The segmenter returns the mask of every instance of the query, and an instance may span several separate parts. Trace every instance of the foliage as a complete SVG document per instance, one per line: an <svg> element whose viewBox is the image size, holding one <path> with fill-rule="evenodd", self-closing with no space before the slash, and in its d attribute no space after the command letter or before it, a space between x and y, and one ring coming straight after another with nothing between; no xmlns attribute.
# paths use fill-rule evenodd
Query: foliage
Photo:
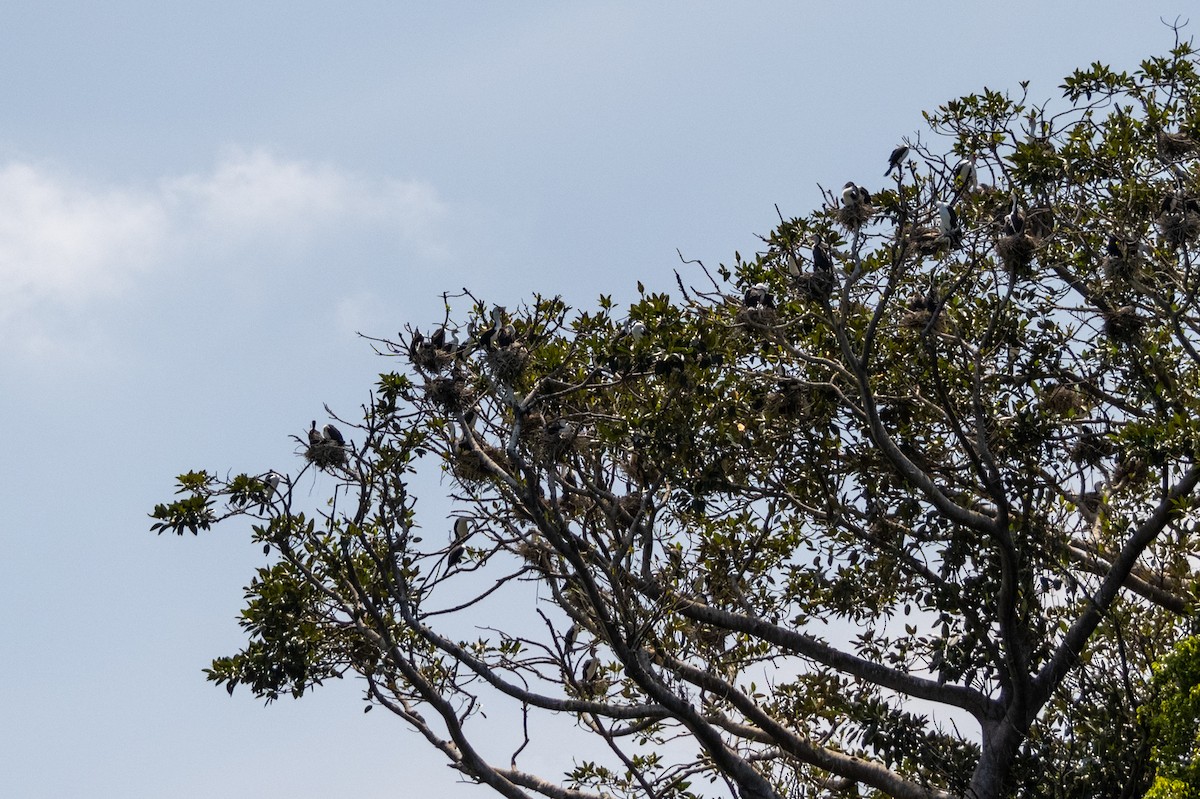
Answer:
<svg viewBox="0 0 1200 799"><path fill-rule="evenodd" d="M809 215L781 220L758 254L710 269L695 264L676 295L645 293L623 314L606 297L590 312L542 296L511 312L465 294L437 328L376 342L381 352L406 364L385 374L337 458L314 457L311 438L305 467L293 477L184 475L179 502L155 507L156 529L194 533L230 516L248 516L269 560L247 591L246 650L214 662L209 679L268 698L301 694L331 676L359 675L368 701L405 719L461 773L508 796L703 796L1084 797L1141 795L1153 781L1152 742L1160 764L1179 762L1181 724L1139 722L1138 709L1154 695L1149 671L1183 635L1196 598L1197 484L1200 479L1200 311L1194 258L1200 233L1198 59L1188 43L1125 74L1097 64L1066 78L1064 110L992 90L951 101L925 117L940 149L917 140L884 191L834 196ZM411 486L439 466L454 504L450 536L423 540ZM527 745L555 744L574 727L597 742L553 777L519 767ZM306 469L323 469L337 481L328 506L307 510L293 488ZM524 723L497 736L491 723L508 706ZM1182 654L1163 667L1186 686ZM1164 703L1153 719L1186 718Z"/></svg>

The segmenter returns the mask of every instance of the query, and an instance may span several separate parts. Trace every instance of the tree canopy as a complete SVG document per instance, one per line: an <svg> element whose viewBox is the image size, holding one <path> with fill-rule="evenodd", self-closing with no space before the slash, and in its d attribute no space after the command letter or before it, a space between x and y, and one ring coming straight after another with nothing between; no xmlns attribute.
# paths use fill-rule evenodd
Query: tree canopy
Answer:
<svg viewBox="0 0 1200 799"><path fill-rule="evenodd" d="M390 364L357 417L334 417L345 437L313 426L296 438L303 461L292 474L183 474L176 500L155 507L153 530L196 533L231 518L245 518L266 559L246 589L244 649L213 661L208 679L267 699L302 694L332 677L358 676L369 704L401 717L463 776L511 797L817 797L1140 797L1162 767L1172 780L1189 768L1195 738L1169 738L1174 667L1152 671L1192 629L1196 599L1200 430L1200 249L1200 75L1192 46L1180 43L1128 73L1096 63L1065 78L1061 98L1045 102L987 89L927 112L928 131L897 148L887 179L877 180L885 153L863 161L877 187L833 189L811 214L781 217L758 253L724 265L684 264L672 294L645 292L627 310L602 297L595 309L569 309L560 298L534 297L519 308L501 308L465 292L450 297L434 326L372 341ZM421 517L412 478L440 469L453 520ZM595 741L555 774L528 770L563 734ZM296 484L308 469L329 474L329 503L308 507Z"/></svg>

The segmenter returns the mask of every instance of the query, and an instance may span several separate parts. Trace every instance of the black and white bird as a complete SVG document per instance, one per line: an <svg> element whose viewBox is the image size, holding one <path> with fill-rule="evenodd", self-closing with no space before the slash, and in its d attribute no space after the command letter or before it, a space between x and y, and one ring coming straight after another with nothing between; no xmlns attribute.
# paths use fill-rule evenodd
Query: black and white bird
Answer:
<svg viewBox="0 0 1200 799"><path fill-rule="evenodd" d="M749 309L758 308L771 309L775 308L775 301L772 293L767 285L763 283L758 283L747 289L744 294L744 306Z"/></svg>
<svg viewBox="0 0 1200 799"><path fill-rule="evenodd" d="M581 626L577 623L573 623L568 629L564 636L563 643L564 655L569 656L573 651Z"/></svg>
<svg viewBox="0 0 1200 799"><path fill-rule="evenodd" d="M273 497L279 486L282 479L282 476L276 472L270 470L263 478L263 482L267 488L267 493L269 497Z"/></svg>
<svg viewBox="0 0 1200 799"><path fill-rule="evenodd" d="M788 274L792 277L799 277L803 271L799 260L790 246L785 250L786 258L786 267Z"/></svg>
<svg viewBox="0 0 1200 799"><path fill-rule="evenodd" d="M1023 234L1025 229L1025 218L1018 206L1018 198L1014 195L1010 211L1003 219L1003 231L1005 236L1018 236Z"/></svg>
<svg viewBox="0 0 1200 799"><path fill-rule="evenodd" d="M960 192L964 192L969 191L977 185L978 181L977 174L977 169L974 160L964 157L955 166L953 172L954 183Z"/></svg>
<svg viewBox="0 0 1200 799"><path fill-rule="evenodd" d="M647 333L647 327L642 321L634 321L629 327L629 334L635 343L641 341Z"/></svg>
<svg viewBox="0 0 1200 799"><path fill-rule="evenodd" d="M462 544L458 544L451 549L447 557L447 568L454 568L462 561L465 555L465 548Z"/></svg>
<svg viewBox="0 0 1200 799"><path fill-rule="evenodd" d="M309 432L308 430L308 438L310 447L315 447L320 445L324 442L324 438L321 432L316 429L316 420L312 420Z"/></svg>
<svg viewBox="0 0 1200 799"><path fill-rule="evenodd" d="M459 517L454 523L453 528L453 539L454 543L463 544L471 535L470 525L467 519Z"/></svg>
<svg viewBox="0 0 1200 799"><path fill-rule="evenodd" d="M322 438L325 443L330 443L339 446L345 446L345 440L342 434L336 427L331 424L327 424L323 427L322 434Z"/></svg>
<svg viewBox="0 0 1200 799"><path fill-rule="evenodd" d="M870 205L871 199L869 191L851 181L846 183L841 193L843 203L846 207Z"/></svg>
<svg viewBox="0 0 1200 799"><path fill-rule="evenodd" d="M959 226L958 217L956 212L951 204L938 201L937 206L939 217L939 231L942 237L950 239L955 238L961 234Z"/></svg>
<svg viewBox="0 0 1200 799"><path fill-rule="evenodd" d="M824 247L819 243L813 245L812 251L814 268L817 272L832 272L834 268L833 262Z"/></svg>
<svg viewBox="0 0 1200 799"><path fill-rule="evenodd" d="M906 145L900 145L893 150L889 157L888 167L884 174L885 177L889 176L893 171L900 168L911 149Z"/></svg>
<svg viewBox="0 0 1200 799"><path fill-rule="evenodd" d="M430 344L437 350L453 353L457 351L460 344L456 331L442 326L433 332L430 338Z"/></svg>

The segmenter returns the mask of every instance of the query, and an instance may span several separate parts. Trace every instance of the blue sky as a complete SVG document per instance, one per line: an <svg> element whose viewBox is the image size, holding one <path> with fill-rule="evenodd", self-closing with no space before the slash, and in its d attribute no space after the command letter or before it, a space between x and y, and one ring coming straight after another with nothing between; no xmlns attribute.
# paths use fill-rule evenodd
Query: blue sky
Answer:
<svg viewBox="0 0 1200 799"><path fill-rule="evenodd" d="M1034 99L1049 99L1068 70L1098 60L1123 69L1172 45L1159 17L1176 18L1182 4L1113 2L1009 3L985 9L949 3L665 3L23 2L0 6L0 410L3 414L0 643L0 796L207 797L485 795L485 789L459 785L425 745L382 711L363 716L355 685L342 684L266 708L241 691L232 698L205 683L199 669L238 646L241 590L262 558L236 526L182 542L152 536L145 513L172 492L172 476L192 468L296 471L292 441L327 404L348 415L365 399L376 373L388 368L355 333L383 335L440 318L440 292L467 288L492 302L513 305L536 291L587 307L601 291L628 303L637 281L669 291L677 253L715 263L752 250L781 210L798 215L819 201L818 187L879 183L891 147L920 128L920 110L985 86L1009 91L1028 78Z"/></svg>

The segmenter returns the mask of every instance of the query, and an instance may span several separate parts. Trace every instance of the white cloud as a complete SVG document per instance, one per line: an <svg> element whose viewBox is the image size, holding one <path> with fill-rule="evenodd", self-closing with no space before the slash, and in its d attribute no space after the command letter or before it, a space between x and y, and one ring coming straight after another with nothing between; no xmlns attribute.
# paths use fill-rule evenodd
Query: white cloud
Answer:
<svg viewBox="0 0 1200 799"><path fill-rule="evenodd" d="M164 177L153 187L95 186L41 164L14 162L0 166L0 347L44 351L55 327L82 328L79 323L89 310L127 294L144 274L170 267L182 252L193 258L240 249L248 252L310 242L323 236L370 229L394 235L397 242L429 258L445 254L438 227L447 209L427 183L359 175L330 164L282 159L268 151L232 149L223 155L210 173ZM55 324L67 317L71 324Z"/></svg>

